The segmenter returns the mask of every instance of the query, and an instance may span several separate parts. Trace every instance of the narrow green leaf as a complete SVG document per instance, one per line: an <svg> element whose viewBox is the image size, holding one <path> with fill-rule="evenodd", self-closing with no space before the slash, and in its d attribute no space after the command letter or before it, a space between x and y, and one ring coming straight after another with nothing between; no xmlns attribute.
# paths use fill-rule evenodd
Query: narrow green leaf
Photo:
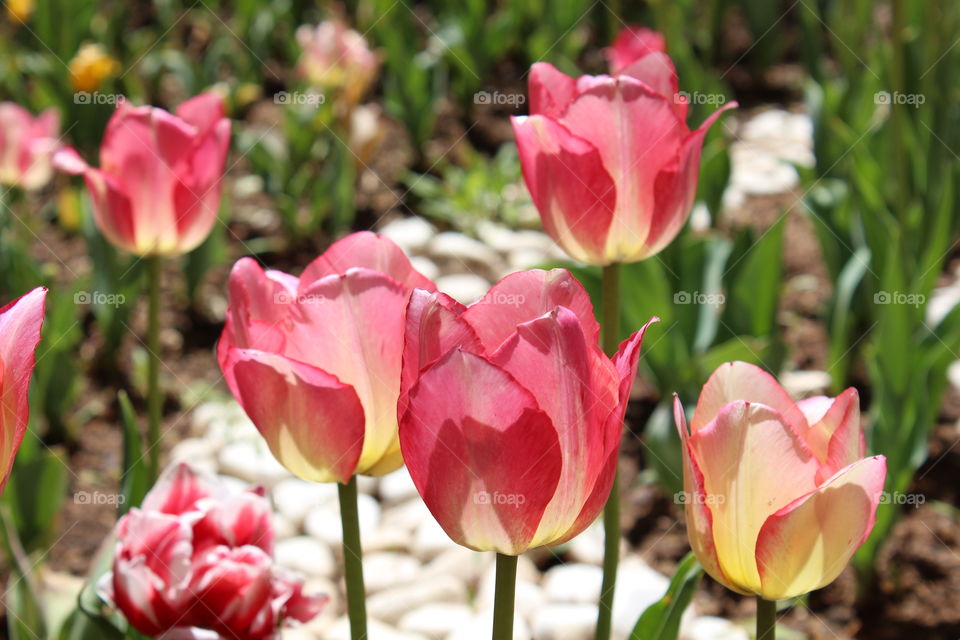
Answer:
<svg viewBox="0 0 960 640"><path fill-rule="evenodd" d="M649 607L639 618L630 636L630 640L676 640L679 630L681 616L689 605L704 572L691 551L679 564L666 593L660 600Z"/></svg>

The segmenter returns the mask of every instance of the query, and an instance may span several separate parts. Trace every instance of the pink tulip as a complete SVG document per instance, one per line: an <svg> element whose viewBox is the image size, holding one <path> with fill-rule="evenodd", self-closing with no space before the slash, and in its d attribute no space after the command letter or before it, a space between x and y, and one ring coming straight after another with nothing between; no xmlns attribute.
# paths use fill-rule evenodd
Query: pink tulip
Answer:
<svg viewBox="0 0 960 640"><path fill-rule="evenodd" d="M303 595L301 583L273 565L271 556L273 540L269 505L261 490L233 493L222 483L196 473L184 463L168 469L145 498L141 508L134 508L117 522L114 565L101 584L102 595L123 613L130 625L142 633L167 638L201 638L215 632L214 638L253 640L276 638L281 623L287 620L306 622L318 614L327 598Z"/></svg>
<svg viewBox="0 0 960 640"><path fill-rule="evenodd" d="M723 111L737 105L729 102L692 132L686 127L687 102L678 95L676 71L670 59L662 50L662 37L652 32L636 30L621 35L608 53L615 75L571 78L547 63L534 63L529 78L530 116L512 117L525 182L540 213L545 230L572 258L595 265L639 261L660 252L679 232L691 211L696 193L701 150L707 130Z"/></svg>
<svg viewBox="0 0 960 640"><path fill-rule="evenodd" d="M197 96L181 104L173 115L162 109L148 106L134 107L123 101L117 107L107 126L100 152L100 169L89 167L72 148L64 148L53 159L60 170L84 177L93 202L95 220L102 233L117 247L138 255L178 255L194 249L206 238L216 220L221 196L221 185L230 138L230 121L223 117L223 100L218 96L210 93Z"/></svg>
<svg viewBox="0 0 960 640"><path fill-rule="evenodd" d="M0 413L0 430L3 434L0 455L3 466L0 481L0 493L5 486L14 462L15 457L27 429L29 418L29 385L35 364L35 352L40 339L45 307L46 289L40 286L0 309L0 397L3 409Z"/></svg>
<svg viewBox="0 0 960 640"><path fill-rule="evenodd" d="M296 30L296 38L302 52L299 62L300 73L309 81L324 89L331 90L343 90L345 99L352 104L360 100L376 76L380 62L363 36L338 19L325 20L315 27L303 25Z"/></svg>
<svg viewBox="0 0 960 640"><path fill-rule="evenodd" d="M652 54L666 54L666 38L658 32L641 26L629 25L620 30L612 45L605 50L611 74L616 75L624 74L629 75L635 75L626 70L634 63ZM664 55L668 63L672 66L672 62Z"/></svg>
<svg viewBox="0 0 960 640"><path fill-rule="evenodd" d="M618 353L611 360L597 347L599 330L588 295L566 269L522 271L503 278L483 299L466 308L442 293L414 292L408 308L400 408L400 440L405 462L420 493L435 518L454 541L469 548L517 555L530 548L559 544L577 535L596 518L609 494L616 469L623 418L645 327L623 342Z"/></svg>
<svg viewBox="0 0 960 640"><path fill-rule="evenodd" d="M734 591L773 600L789 598L823 587L835 579L872 530L885 479L886 461L882 455L865 458L857 390L850 388L836 398L816 397L795 403L773 377L751 364L735 362L721 365L704 386L688 433L682 405L675 400L675 418L683 443L685 499L688 536L698 560L712 577Z"/></svg>
<svg viewBox="0 0 960 640"><path fill-rule="evenodd" d="M0 184L19 187L26 190L36 190L46 185L52 176L52 157L58 146L59 117L55 109L50 108L35 117L26 110L13 102L1 102L0 107Z"/></svg>
<svg viewBox="0 0 960 640"><path fill-rule="evenodd" d="M347 482L355 474L382 475L403 466L397 435L397 414L404 327L404 310L413 287L434 290L434 284L415 270L401 250L388 239L360 231L336 243L307 267L300 278L276 271L263 271L252 258L238 260L230 276L227 322L218 347L218 359L229 387L266 440L275 457L298 477L319 482Z"/></svg>

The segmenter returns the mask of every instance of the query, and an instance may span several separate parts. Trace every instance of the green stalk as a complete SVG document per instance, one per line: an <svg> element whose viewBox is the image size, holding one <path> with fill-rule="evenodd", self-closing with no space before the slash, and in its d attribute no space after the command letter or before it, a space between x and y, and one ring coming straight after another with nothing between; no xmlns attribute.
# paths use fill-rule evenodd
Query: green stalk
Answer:
<svg viewBox="0 0 960 640"><path fill-rule="evenodd" d="M343 552L348 612L352 640L367 640L367 627L364 584L357 501L357 479L354 475L347 484L338 484L339 501L343 536Z"/></svg>
<svg viewBox="0 0 960 640"><path fill-rule="evenodd" d="M910 197L909 159L907 155L905 141L905 112L907 105L898 103L895 97L905 93L906 86L904 73L905 35L905 28L903 0L894 0L891 39L890 78L891 82L890 93L891 125L895 160L898 166L896 189L898 216L901 221L905 220Z"/></svg>
<svg viewBox="0 0 960 640"><path fill-rule="evenodd" d="M493 629L492 640L511 640L513 636L516 575L518 556L503 555L498 553L496 559L495 594Z"/></svg>
<svg viewBox="0 0 960 640"><path fill-rule="evenodd" d="M605 537L603 568L603 577L597 618L596 640L609 640L612 626L612 608L619 560L620 528L619 485L618 472L615 470L613 485L605 506L603 517ZM620 265L615 263L604 267L602 271L601 312L603 349L609 356L617 351L619 332L619 287Z"/></svg>
<svg viewBox="0 0 960 640"><path fill-rule="evenodd" d="M150 478L154 480L159 476L161 449L160 443L161 437L160 429L162 417L162 396L159 385L160 349L159 328L160 298L160 285L162 266L162 258L158 256L151 256L147 258L148 264L148 332L147 339L148 361L147 384L148 426L147 446L148 450L148 466Z"/></svg>
<svg viewBox="0 0 960 640"><path fill-rule="evenodd" d="M756 640L775 640L776 614L776 600L766 600L759 596L757 598L757 617Z"/></svg>

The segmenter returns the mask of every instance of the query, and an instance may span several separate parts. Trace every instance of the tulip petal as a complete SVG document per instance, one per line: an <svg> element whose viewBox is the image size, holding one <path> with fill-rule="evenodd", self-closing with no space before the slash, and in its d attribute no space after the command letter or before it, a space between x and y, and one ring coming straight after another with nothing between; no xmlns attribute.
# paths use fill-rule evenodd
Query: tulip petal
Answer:
<svg viewBox="0 0 960 640"><path fill-rule="evenodd" d="M590 344L596 344L599 338L599 325L594 316L593 309L589 296L578 281L565 269L548 270L532 269L509 274L493 286L485 296L467 308L461 317L472 326L486 352L491 353L513 335L518 325L541 316L558 307L565 307L574 313L580 321L586 341Z"/></svg>
<svg viewBox="0 0 960 640"><path fill-rule="evenodd" d="M568 105L573 99L576 93L576 81L555 68L552 64L544 62L536 62L531 66L529 74L528 89L530 104L529 111L530 115L542 115L554 120L560 118Z"/></svg>
<svg viewBox="0 0 960 640"><path fill-rule="evenodd" d="M348 482L355 472L364 444L364 410L353 388L330 374L314 367L277 355L254 350L231 349L228 366L232 368L235 387L231 389L266 441L273 455L294 474L304 479L319 482Z"/></svg>
<svg viewBox="0 0 960 640"><path fill-rule="evenodd" d="M722 364L714 372L703 387L691 424L691 431L695 433L713 420L722 407L736 400L761 403L772 408L781 414L783 421L799 436L804 437L808 428L805 417L789 395L780 385L775 378L759 367L745 362L736 361Z"/></svg>
<svg viewBox="0 0 960 640"><path fill-rule="evenodd" d="M407 306L405 317L406 329L405 333L400 392L397 411L398 417L404 414L407 404L407 394L421 371L435 363L448 352L458 346L468 351L482 353L482 347L472 327L460 318L466 307L447 295L439 292L431 293L421 289L414 289Z"/></svg>
<svg viewBox="0 0 960 640"><path fill-rule="evenodd" d="M604 50L612 75L621 74L628 67L638 61L657 53L664 53L666 49L666 38L660 33L639 25L628 25L620 30L611 45Z"/></svg>
<svg viewBox="0 0 960 640"><path fill-rule="evenodd" d="M756 564L755 550L758 532L768 517L800 496L816 488L815 476L820 465L801 437L785 423L780 413L765 405L738 400L722 407L711 422L689 435L690 453L703 475L705 493L712 504L714 542L723 572L732 582L751 592L759 592L760 578Z"/></svg>
<svg viewBox="0 0 960 640"><path fill-rule="evenodd" d="M886 462L884 456L875 456L855 462L844 468L817 489L785 506L769 517L760 531L756 546L756 552L762 586L758 593L768 600L789 598L818 589L833 581L841 572L855 551L867 538L873 527L886 473Z"/></svg>
<svg viewBox="0 0 960 640"><path fill-rule="evenodd" d="M604 426L609 415L616 410L618 401L615 375L609 362L596 345L587 345L580 321L572 311L563 307L558 307L544 316L519 325L512 337L490 356L490 362L524 383L524 388L531 393L542 411L547 414L557 432L564 466L578 471L561 475L556 491L540 522L536 535L529 545L536 547L558 539L572 524L581 510L606 459Z"/></svg>
<svg viewBox="0 0 960 640"><path fill-rule="evenodd" d="M724 111L737 107L737 102L731 102L726 104L711 115L701 126L686 137L674 158L661 168L653 185L655 207L647 242L648 247L643 257L656 254L674 239L687 219L692 208L696 196L703 140L710 127Z"/></svg>
<svg viewBox="0 0 960 640"><path fill-rule="evenodd" d="M613 73L617 75L626 75L640 81L669 100L678 120L685 123L689 104L679 93L678 77L672 61L669 56L662 52L653 52L633 62L619 71Z"/></svg>
<svg viewBox="0 0 960 640"><path fill-rule="evenodd" d="M209 129L199 129L207 133L195 141L192 153L186 158L182 167L178 169L173 191L174 208L177 213L177 229L179 236L177 252L182 253L192 250L202 243L217 220L219 210L222 186L222 178L230 143L231 122L225 118L214 122ZM191 117L201 117L191 113Z"/></svg>
<svg viewBox="0 0 960 640"><path fill-rule="evenodd" d="M617 196L617 188L610 173L605 167L601 151L585 139L572 134L564 125L544 115L511 117L519 153L524 180L543 221L544 230L574 258L593 264L606 264L604 249L610 227L613 222Z"/></svg>
<svg viewBox="0 0 960 640"><path fill-rule="evenodd" d="M212 497L221 498L222 492L208 476L195 472L187 463L180 463L167 468L144 498L141 508L146 512L157 512L172 515L179 515L198 510L196 502Z"/></svg>
<svg viewBox="0 0 960 640"><path fill-rule="evenodd" d="M35 363L35 350L40 341L47 289L38 287L0 309L0 398L2 402L0 413L0 467L0 493L4 488L16 455L26 431L29 419L29 386Z"/></svg>
<svg viewBox="0 0 960 640"><path fill-rule="evenodd" d="M859 395L855 388L849 388L834 399L820 397L807 399L798 403L798 407L805 413L811 426L807 434L807 442L822 465L818 475L818 482L822 482L853 462L863 457L865 448L860 422Z"/></svg>
<svg viewBox="0 0 960 640"><path fill-rule="evenodd" d="M301 291L309 287L316 281L327 276L344 273L351 268L364 268L387 275L405 287L425 289L431 291L436 289L434 283L414 269L406 255L397 245L387 238L367 231L351 234L333 244L320 256L308 265L300 277Z"/></svg>
<svg viewBox="0 0 960 640"><path fill-rule="evenodd" d="M224 101L222 97L214 93L206 92L193 97L183 102L176 108L175 113L177 117L195 127L198 131L203 132L212 129L224 116Z"/></svg>
<svg viewBox="0 0 960 640"><path fill-rule="evenodd" d="M690 451L689 436L684 408L678 396L674 395L674 417L676 426L681 439L683 465L684 507L688 537L692 548L697 559L709 575L732 590L742 593L744 592L729 580L722 569L714 540L713 523L713 516L710 505L714 500L708 500L702 473Z"/></svg>
<svg viewBox="0 0 960 640"><path fill-rule="evenodd" d="M401 447L412 479L432 514L455 542L476 550L491 550L516 556L527 548L556 489L563 463L556 430L530 393L505 371L470 353L456 349L424 372L410 393L410 404L400 423Z"/></svg>
<svg viewBox="0 0 960 640"><path fill-rule="evenodd" d="M410 291L387 275L364 268L350 268L345 274L326 276L304 288L302 278L298 302L290 307L292 323L288 331L285 355L312 364L353 387L363 407L366 418L366 437L356 473L382 474L399 468L402 464L397 436L397 400L399 396L403 347L404 315Z"/></svg>

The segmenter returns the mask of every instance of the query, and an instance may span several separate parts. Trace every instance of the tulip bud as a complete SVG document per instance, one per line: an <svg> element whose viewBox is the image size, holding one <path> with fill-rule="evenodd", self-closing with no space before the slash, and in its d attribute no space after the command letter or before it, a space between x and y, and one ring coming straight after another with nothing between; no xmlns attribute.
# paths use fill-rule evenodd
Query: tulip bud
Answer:
<svg viewBox="0 0 960 640"><path fill-rule="evenodd" d="M415 290L408 305L400 409L400 444L414 483L435 518L454 541L468 548L517 555L530 548L559 544L577 535L598 516L610 492L616 468L623 418L645 327L626 340L611 360L598 347L599 330L588 295L567 270L526 271L507 276L471 307L464 307L443 294Z"/></svg>
<svg viewBox="0 0 960 640"><path fill-rule="evenodd" d="M755 366L740 362L722 364L704 386L688 432L683 406L676 399L675 416L683 447L685 502L688 535L697 558L711 576L732 590L772 600L792 598L832 583L871 532L884 484L887 463L882 455L864 458L858 395L852 387L836 398L817 397L795 403L773 377Z"/></svg>
<svg viewBox="0 0 960 640"><path fill-rule="evenodd" d="M3 101L0 105L0 184L19 187L28 190L35 190L47 185L52 175L52 157L58 146L59 117L55 109L48 109L35 117L17 104Z"/></svg>
<svg viewBox="0 0 960 640"><path fill-rule="evenodd" d="M106 79L117 75L120 70L120 64L115 58L109 55L101 45L93 43L88 43L81 46L74 58L68 63L71 85L74 91L83 92L93 92L99 89Z"/></svg>
<svg viewBox="0 0 960 640"><path fill-rule="evenodd" d="M296 30L296 39L302 50L298 69L308 81L325 90L341 90L348 104L357 104L376 76L379 65L377 57L370 49L365 38L338 19L325 20L314 28L304 24Z"/></svg>
<svg viewBox="0 0 960 640"><path fill-rule="evenodd" d="M181 104L173 115L162 109L148 106L134 107L122 100L108 123L100 151L100 169L89 167L71 147L60 150L54 158L57 169L84 177L91 196L97 226L110 242L122 249L138 255L178 255L194 249L206 238L216 220L221 197L221 184L230 138L230 121L223 117L223 103L220 97L210 93L197 96Z"/></svg>
<svg viewBox="0 0 960 640"><path fill-rule="evenodd" d="M347 482L354 474L383 475L403 465L397 437L397 404L399 395L405 307L414 287L433 290L434 284L415 270L401 250L388 239L360 231L336 243L308 266L300 278L276 271L264 271L250 258L240 259L231 271L228 318L218 348L218 360L230 389L267 442L274 456L296 476L318 482Z"/></svg>

